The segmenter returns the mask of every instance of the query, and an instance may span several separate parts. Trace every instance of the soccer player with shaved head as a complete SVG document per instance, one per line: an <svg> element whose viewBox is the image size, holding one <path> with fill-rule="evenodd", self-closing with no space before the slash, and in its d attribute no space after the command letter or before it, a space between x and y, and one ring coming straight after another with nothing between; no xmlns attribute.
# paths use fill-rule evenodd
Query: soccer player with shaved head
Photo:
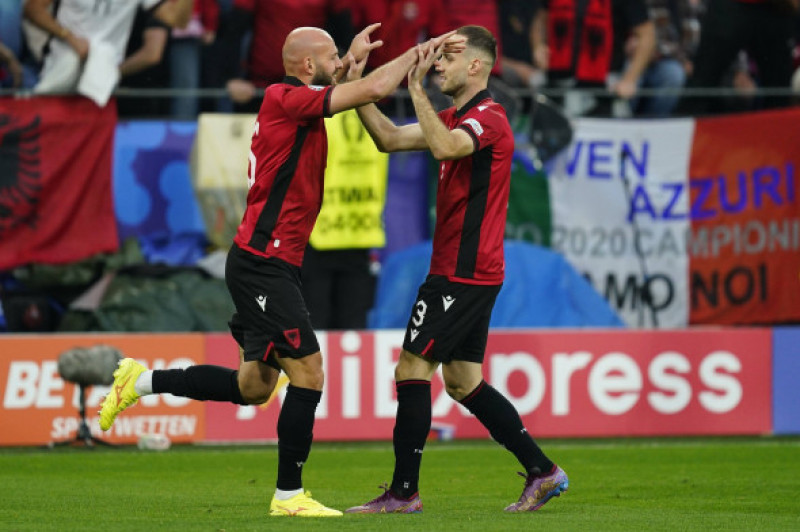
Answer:
<svg viewBox="0 0 800 532"><path fill-rule="evenodd" d="M304 490L301 474L311 448L315 413L322 391L324 378L321 353L301 292L300 269L310 234L321 207L327 147L324 117L381 99L392 93L421 55L415 46L362 79L340 84L336 82L350 69L363 69L369 51L383 43L370 41L370 35L380 24L373 24L357 35L344 59L339 57L333 40L327 32L313 27L299 27L288 34L282 51L285 79L266 88L253 133L249 158L247 206L226 263L226 282L236 308L229 326L241 349L239 371L213 365L197 365L182 369L150 371L130 357L123 360L115 374L114 387L101 406L101 429L108 430L119 413L136 402L140 396L155 393L169 393L198 400L225 401L243 405L265 403L274 391L281 370L288 376L289 383L277 424L278 446L277 488L270 505L270 515L313 517L339 516L343 513L320 504ZM429 47L457 52L464 48L458 39L448 39L453 32L429 40Z"/></svg>
<svg viewBox="0 0 800 532"><path fill-rule="evenodd" d="M457 54L449 53L445 46L428 43L420 49L418 61L408 74L408 85L419 123L397 127L372 104L357 109L360 117L377 145L382 151L428 150L441 162L436 201L436 221L429 275L420 288L410 317L395 375L398 404L394 432L395 469L391 484L379 497L346 511L353 513L414 513L423 510L418 487L422 453L431 425L431 379L440 364L447 393L476 416L496 441L512 452L524 468L525 485L519 500L505 508L509 513L536 510L569 487L565 472L547 458L526 430L514 406L482 378L482 367L492 309L504 278L503 239L505 228L514 140L505 112L487 90L489 76L496 59L497 42L491 32L480 26L462 26L456 36L466 37L466 50ZM436 114L423 87L423 80L432 65L440 77L442 92L453 98L454 106ZM347 76L356 76L359 70L353 69Z"/></svg>

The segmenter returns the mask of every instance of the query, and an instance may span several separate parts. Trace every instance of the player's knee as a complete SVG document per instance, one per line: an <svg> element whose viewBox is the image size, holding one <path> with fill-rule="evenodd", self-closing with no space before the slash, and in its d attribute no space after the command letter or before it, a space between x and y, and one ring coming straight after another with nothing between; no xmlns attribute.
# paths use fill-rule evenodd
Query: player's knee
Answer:
<svg viewBox="0 0 800 532"><path fill-rule="evenodd" d="M304 376L303 374L305 384L304 387L316 390L322 390L324 383L324 371L320 368L316 368L309 371L304 372Z"/></svg>
<svg viewBox="0 0 800 532"><path fill-rule="evenodd" d="M305 388L322 391L324 383L324 373L321 367L305 366L294 370L287 373L290 383L294 386L302 388Z"/></svg>
<svg viewBox="0 0 800 532"><path fill-rule="evenodd" d="M242 398L246 404L256 405L265 403L271 395L274 388L264 383L240 383L240 391Z"/></svg>
<svg viewBox="0 0 800 532"><path fill-rule="evenodd" d="M265 378L265 375L253 374L255 373L243 374L240 372L238 381L239 391L243 401L247 404L263 404L269 399L275 387L277 380L276 378ZM271 377L271 375L266 375L266 377Z"/></svg>
<svg viewBox="0 0 800 532"><path fill-rule="evenodd" d="M461 401L463 399L469 394L471 390L461 385L461 383L445 383L445 389L447 394L453 399L457 401Z"/></svg>

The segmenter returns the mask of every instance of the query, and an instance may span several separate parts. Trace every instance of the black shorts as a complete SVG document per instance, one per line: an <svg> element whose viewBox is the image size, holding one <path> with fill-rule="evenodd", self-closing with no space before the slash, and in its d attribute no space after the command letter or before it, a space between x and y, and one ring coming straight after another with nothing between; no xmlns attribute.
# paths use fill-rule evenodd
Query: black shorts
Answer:
<svg viewBox="0 0 800 532"><path fill-rule="evenodd" d="M234 338L244 351L244 361L260 360L280 370L280 366L274 357L302 358L320 350L301 292L299 268L276 258L264 258L245 251L234 244L227 256L225 276L227 285L237 311L229 324Z"/></svg>
<svg viewBox="0 0 800 532"><path fill-rule="evenodd" d="M416 302L411 312L404 339L403 349L424 358L443 363L458 360L482 363L487 340L492 309L502 285L472 285L448 281L447 277L436 275L428 275L425 282L420 286Z"/></svg>

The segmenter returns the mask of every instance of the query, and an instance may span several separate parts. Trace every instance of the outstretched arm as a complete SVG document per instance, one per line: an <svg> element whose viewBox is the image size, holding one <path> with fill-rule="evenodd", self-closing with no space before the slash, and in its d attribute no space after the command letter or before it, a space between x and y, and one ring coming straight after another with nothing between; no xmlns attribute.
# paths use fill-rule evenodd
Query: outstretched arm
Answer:
<svg viewBox="0 0 800 532"><path fill-rule="evenodd" d="M28 0L24 6L24 17L36 26L70 46L78 55L82 60L86 58L88 54L89 46L88 40L79 35L75 35L70 29L60 24L52 15L50 11L52 0Z"/></svg>
<svg viewBox="0 0 800 532"><path fill-rule="evenodd" d="M444 160L459 159L471 154L475 149L472 139L466 132L460 129L451 130L443 123L434 109L422 85L422 81L435 59L441 55L442 49L435 49L429 44L420 48L418 61L415 67L409 72L408 79L409 90L423 136L434 158L438 160Z"/></svg>
<svg viewBox="0 0 800 532"><path fill-rule="evenodd" d="M376 102L390 94L396 89L411 67L416 63L418 56L417 47L410 49L390 62L383 65L364 78L335 86L331 94L330 109L332 114L363 105ZM454 30L428 41L435 47L440 46L445 40L455 34ZM463 50L465 38L457 35L449 45ZM351 62L356 59L349 53Z"/></svg>
<svg viewBox="0 0 800 532"><path fill-rule="evenodd" d="M363 124L378 148L381 152L415 151L424 150L428 147L419 124L411 124L403 126L397 126L377 108L376 104L370 104L356 108L357 112Z"/></svg>
<svg viewBox="0 0 800 532"><path fill-rule="evenodd" d="M362 122L379 150L385 152L420 150L428 148L418 124L409 125L398 127L378 109L374 103L355 108ZM357 62L351 53L347 53L350 66L347 72L347 80L352 83L360 78L367 61L368 54Z"/></svg>

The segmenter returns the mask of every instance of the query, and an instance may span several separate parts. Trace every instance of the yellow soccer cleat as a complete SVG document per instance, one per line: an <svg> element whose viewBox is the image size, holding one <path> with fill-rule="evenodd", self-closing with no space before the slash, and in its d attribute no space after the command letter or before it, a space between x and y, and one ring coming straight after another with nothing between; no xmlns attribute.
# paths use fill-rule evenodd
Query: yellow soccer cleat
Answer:
<svg viewBox="0 0 800 532"><path fill-rule="evenodd" d="M310 491L306 491L287 500L279 500L273 497L270 507L270 516L311 517L324 517L341 516L344 514L337 510L326 507L312 498Z"/></svg>
<svg viewBox="0 0 800 532"><path fill-rule="evenodd" d="M138 401L139 396L135 390L135 383L141 373L143 373L147 368L132 358L125 358L118 364L118 368L114 372L114 382L111 390L104 399L101 404L100 417L100 426L103 431L109 430L118 414Z"/></svg>

